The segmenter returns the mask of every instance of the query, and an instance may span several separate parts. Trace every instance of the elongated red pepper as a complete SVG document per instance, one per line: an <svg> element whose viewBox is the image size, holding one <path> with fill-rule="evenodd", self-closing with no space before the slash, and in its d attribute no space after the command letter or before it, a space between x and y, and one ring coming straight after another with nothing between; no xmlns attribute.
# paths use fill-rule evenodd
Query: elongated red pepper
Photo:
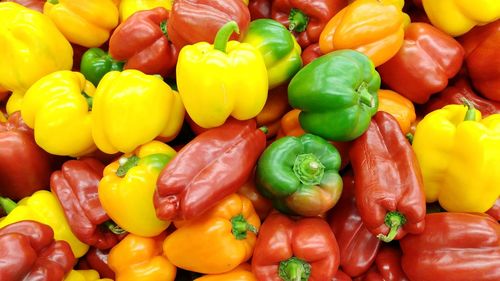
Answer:
<svg viewBox="0 0 500 281"><path fill-rule="evenodd" d="M446 281L500 281L500 224L489 216L480 214L443 212L428 214L425 219L426 223L424 232L418 235L408 235L400 241L403 254L402 265L404 271L410 280L427 281L435 280Z"/></svg>
<svg viewBox="0 0 500 281"><path fill-rule="evenodd" d="M259 157L266 145L266 135L261 129L257 129L255 120L240 121L230 118L224 125L209 130L199 135L181 149L171 162L162 170L157 181L157 188L154 195L154 203L157 217L164 220L183 219L192 219L200 215L212 207L225 197L237 191L249 177Z"/></svg>
<svg viewBox="0 0 500 281"><path fill-rule="evenodd" d="M305 48L301 55L302 59L304 65L306 65L313 61L315 59L323 55L323 54L321 51L318 43L314 43Z"/></svg>
<svg viewBox="0 0 500 281"><path fill-rule="evenodd" d="M350 152L350 159L355 178L355 192L356 202L363 222L368 229L382 240L388 242L394 239L400 239L407 233L419 234L424 230L426 205L421 172L416 157L410 144L401 130L395 118L388 113L381 111L374 115L367 131L353 142Z"/></svg>
<svg viewBox="0 0 500 281"><path fill-rule="evenodd" d="M488 214L498 221L500 221L500 197L495 203L492 208L491 208L487 211L487 215Z"/></svg>

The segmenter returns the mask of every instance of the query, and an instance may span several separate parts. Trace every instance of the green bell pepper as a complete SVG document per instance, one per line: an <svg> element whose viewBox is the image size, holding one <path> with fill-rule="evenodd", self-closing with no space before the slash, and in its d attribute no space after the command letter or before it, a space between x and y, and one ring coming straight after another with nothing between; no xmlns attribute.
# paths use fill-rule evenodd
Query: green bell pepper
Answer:
<svg viewBox="0 0 500 281"><path fill-rule="evenodd" d="M378 111L378 92L381 82L379 75L370 59L362 53L352 50L339 50L319 57L303 68L294 76L288 87L288 98L291 106L302 110L299 116L300 125L306 131L334 141L350 141L360 136L367 130L372 116Z"/></svg>
<svg viewBox="0 0 500 281"><path fill-rule="evenodd" d="M342 192L342 180L338 172L341 162L340 156L336 148L326 140L318 136L310 134L305 134L299 137L287 136L273 142L262 154L257 164L255 179L257 190L265 197L271 199L275 208L280 211L292 215L317 216L331 209L337 202Z"/></svg>
<svg viewBox="0 0 500 281"><path fill-rule="evenodd" d="M269 89L274 88L288 81L299 71L302 66L301 49L294 37L281 23L271 19L258 19L251 22L245 36L242 41L244 43L249 43L259 50L264 59L268 73Z"/></svg>
<svg viewBox="0 0 500 281"><path fill-rule="evenodd" d="M81 61L80 68L80 72L84 75L86 79L94 84L94 86L97 86L99 82L105 74L111 71L123 71L124 62L121 62L114 59L106 52L99 48L89 48L83 55Z"/></svg>

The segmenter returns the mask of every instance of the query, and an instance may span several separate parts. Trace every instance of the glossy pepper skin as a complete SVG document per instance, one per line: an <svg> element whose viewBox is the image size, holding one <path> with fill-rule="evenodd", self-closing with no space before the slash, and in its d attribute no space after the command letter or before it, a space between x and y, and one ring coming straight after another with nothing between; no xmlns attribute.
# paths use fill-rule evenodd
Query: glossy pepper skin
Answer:
<svg viewBox="0 0 500 281"><path fill-rule="evenodd" d="M200 42L193 45L185 46L180 52L176 70L177 80L177 85L187 112L195 123L204 128L210 128L220 126L231 116L239 120L246 120L257 116L264 106L267 98L268 80L265 62L258 49L247 43L240 43L236 41L227 41L230 34L234 31L238 32L238 26L232 21L224 25L217 34L214 45L204 42ZM195 78L198 83L192 83Z"/></svg>
<svg viewBox="0 0 500 281"><path fill-rule="evenodd" d="M108 261L111 268L116 274L115 281L134 281L138 280L149 281L174 281L176 274L176 268L167 258L163 256L162 243L165 238L165 234L153 237L144 237L132 234L128 234L124 239L111 250Z"/></svg>
<svg viewBox="0 0 500 281"><path fill-rule="evenodd" d="M329 20L343 8L348 5L347 0L312 0L308 1L298 0L273 0L271 8L271 17L284 25L293 33L301 47L304 48L314 43L318 42L321 32Z"/></svg>
<svg viewBox="0 0 500 281"><path fill-rule="evenodd" d="M159 141L153 141L139 147L132 153L125 154L116 161L108 165L104 170L102 179L99 183L98 190L99 199L104 209L112 220L118 224L121 228L131 233L142 236L149 237L157 236L169 226L170 222L161 220L156 217L152 200L155 189L158 176L163 168L176 154L175 150L169 146Z"/></svg>
<svg viewBox="0 0 500 281"><path fill-rule="evenodd" d="M260 220L254 209L250 200L238 194L232 194L225 198L204 214L192 220L186 221L165 239L163 246L163 251L167 258L177 267L206 274L221 274L232 270L242 263L250 259L253 252L257 234L260 224Z"/></svg>
<svg viewBox="0 0 500 281"><path fill-rule="evenodd" d="M20 4L25 7L37 11L41 13L43 13L43 8L45 1L46 0L6 0L1 2L14 2L18 4Z"/></svg>
<svg viewBox="0 0 500 281"><path fill-rule="evenodd" d="M254 275L251 270L251 266L245 262L239 266L233 270L229 272L220 274L215 274L205 275L201 277L194 279L194 281L258 281Z"/></svg>
<svg viewBox="0 0 500 281"><path fill-rule="evenodd" d="M400 249L395 247L387 246L383 246L379 251L375 259L374 265L369 269L367 273L362 276L359 281L409 281L409 280L402 268L401 263L401 258L402 254Z"/></svg>
<svg viewBox="0 0 500 281"><path fill-rule="evenodd" d="M14 200L18 200L30 195L36 191L48 187L51 173L53 169L52 164L53 157L51 156L37 145L34 139L33 130L26 125L22 119L20 112L14 112L5 122L0 120L0 167L0 196L4 196Z"/></svg>
<svg viewBox="0 0 500 281"><path fill-rule="evenodd" d="M161 172L156 183L157 187L153 199L157 217L164 220L181 219L192 219L202 214L214 206L225 197L235 192L243 185L250 175L259 157L266 145L266 137L264 132L256 127L255 120L240 121L231 119L223 125L209 130L197 136L182 148L174 159Z"/></svg>
<svg viewBox="0 0 500 281"><path fill-rule="evenodd" d="M260 229L252 260L252 270L259 281L284 281L305 280L314 281L331 280L336 274L339 264L339 249L334 235L325 221L319 218L304 218L294 221L290 218L280 213L274 213L267 217Z"/></svg>
<svg viewBox="0 0 500 281"><path fill-rule="evenodd" d="M121 61L126 61L124 69L136 69L148 74L157 74L165 76L173 71L176 65L178 54L177 48L173 46L168 37L167 32L167 22L169 22L169 13L164 7L158 7L150 10L140 11L130 16L127 20L121 23L114 31L109 41L109 52L112 57Z"/></svg>
<svg viewBox="0 0 500 281"><path fill-rule="evenodd" d="M492 164L497 162L500 155L499 149L500 145L500 114L493 114L481 120L481 113L473 108L472 104L468 103L467 106L459 105L449 105L428 114L418 123L414 136L413 147L422 171L426 199L429 203L438 201L445 210L456 212L485 212L491 207L500 195L500 167ZM433 141L429 142L431 136Z"/></svg>
<svg viewBox="0 0 500 281"><path fill-rule="evenodd" d="M245 197L250 200L253 206L262 222L273 209L271 201L260 194L257 190L255 180L254 173L252 173L248 179L240 188L237 193Z"/></svg>
<svg viewBox="0 0 500 281"><path fill-rule="evenodd" d="M390 88L403 95L412 101L419 104L425 103L431 95L443 90L448 85L448 80L457 74L462 65L464 55L464 51L461 45L453 38L427 23L411 23L405 31L405 39L401 49L389 61L377 68L383 80Z"/></svg>
<svg viewBox="0 0 500 281"><path fill-rule="evenodd" d="M115 279L115 275L114 271L110 268L108 264L109 250L101 250L94 247L90 247L89 251L80 259L77 268L80 269L92 269L97 271L102 278L108 278L113 280Z"/></svg>
<svg viewBox="0 0 500 281"><path fill-rule="evenodd" d="M259 19L251 22L246 33L241 42L250 44L259 50L263 58L267 69L268 79L268 86L270 90L288 81L299 71L302 66L301 49L294 37L290 33L282 24L271 19Z"/></svg>
<svg viewBox="0 0 500 281"><path fill-rule="evenodd" d="M310 45L304 49L301 55L302 59L304 65L306 65L313 61L315 59L323 55L323 54L321 51L318 43L316 43L311 45Z"/></svg>
<svg viewBox="0 0 500 281"><path fill-rule="evenodd" d="M364 54L351 50L340 50L325 55L313 61L301 69L293 78L288 87L288 98L291 106L302 110L299 116L299 121L303 129L307 132L315 134L329 140L338 141L348 141L359 137L368 127L371 117L376 113L378 106L378 97L377 92L380 86L380 76L374 68L373 64Z"/></svg>
<svg viewBox="0 0 500 281"><path fill-rule="evenodd" d="M423 231L425 224L424 220L426 211L425 198L422 176L417 159L410 144L401 130L396 119L386 112L378 112L373 118L369 127L365 134L353 141L350 152L350 161L354 173L356 202L363 222L369 231L385 242L389 242L395 239L401 239L407 233L419 234Z"/></svg>
<svg viewBox="0 0 500 281"><path fill-rule="evenodd" d="M495 203L486 213L491 216L498 221L500 221L500 198L496 200Z"/></svg>
<svg viewBox="0 0 500 281"><path fill-rule="evenodd" d="M10 91L17 92L22 95L31 85L44 76L54 71L71 69L73 61L72 59L73 51L70 44L48 17L36 11L24 7L18 4L10 2L1 2L0 7L0 85Z"/></svg>
<svg viewBox="0 0 500 281"><path fill-rule="evenodd" d="M248 8L250 13L251 19L253 20L265 18L271 18L271 12L272 0L250 0L248 4Z"/></svg>
<svg viewBox="0 0 500 281"><path fill-rule="evenodd" d="M409 235L399 242L403 251L402 263L403 270L411 280L428 281L432 280L455 281L477 280L481 281L500 280L500 224L489 216L477 214L444 212L426 215L426 226L424 232L419 235Z"/></svg>
<svg viewBox="0 0 500 281"><path fill-rule="evenodd" d="M139 146L147 143L156 138L160 138L164 141L172 140L180 131L185 113L182 101L179 93L173 90L160 78L151 75L147 75L137 70L129 69L121 72L113 71L106 74L101 80L93 98L92 117L93 122L92 131L93 138L98 148L105 153L112 154L119 152L130 153Z"/></svg>
<svg viewBox="0 0 500 281"><path fill-rule="evenodd" d="M43 13L50 18L65 37L71 42L89 48L94 47L98 47L104 43L109 39L110 33L118 24L119 17L118 12L118 8L112 0L88 0L84 1L60 0L48 0L44 5Z"/></svg>
<svg viewBox="0 0 500 281"><path fill-rule="evenodd" d="M498 20L487 25L476 27L459 39L466 52L465 61L469 75L475 88L485 97L491 100L500 101L500 69L497 67L500 63L500 56L498 56L497 50L500 43L500 21Z"/></svg>
<svg viewBox="0 0 500 281"><path fill-rule="evenodd" d="M273 206L278 210L285 213L304 216L317 216L331 209L338 201L342 192L342 180L338 172L341 162L339 153L335 147L322 138L311 134L305 134L299 137L287 136L275 141L268 146L259 159L256 169L256 185L261 194L273 201Z"/></svg>
<svg viewBox="0 0 500 281"><path fill-rule="evenodd" d="M223 1L201 0L178 0L173 3L167 28L169 38L179 51L185 46L199 42L207 42L212 44L219 29L229 21L235 21L240 31L241 35L245 34L250 22L250 14L247 6L240 0L227 0ZM240 37L236 34L232 34L230 40L236 40Z"/></svg>
<svg viewBox="0 0 500 281"><path fill-rule="evenodd" d="M106 228L103 224L110 219L99 202L98 191L98 185L103 175L104 165L97 160L92 158L86 158L79 160L70 160L64 163L59 171L55 171L51 176L51 191L58 199L73 233L77 236L79 240L90 246L94 246L101 249L108 249L114 246L118 241L117 236Z"/></svg>
<svg viewBox="0 0 500 281"><path fill-rule="evenodd" d="M404 1L392 1L362 0L360 1L354 1L331 18L322 31L319 40L320 51L325 54L340 49L352 49L363 53L369 57L375 66L379 66L395 55L403 43L405 18L402 10L403 5L399 3Z"/></svg>
<svg viewBox="0 0 500 281"><path fill-rule="evenodd" d="M68 243L64 241L54 241L54 233L49 226L35 221L28 220L18 222L5 226L0 229L0 275L3 280L63 280L65 274L68 273L76 262L75 258Z"/></svg>
<svg viewBox="0 0 500 281"><path fill-rule="evenodd" d="M411 125L416 121L416 115L415 108L413 104L410 100L394 91L380 89L378 92L379 104L378 111L384 111L391 114L397 120L400 127L404 134L406 134L410 132Z"/></svg>
<svg viewBox="0 0 500 281"><path fill-rule="evenodd" d="M129 17L136 12L146 10L151 10L158 7L162 7L169 11L172 9L173 0L121 0L119 4L119 8L120 22L124 22Z"/></svg>
<svg viewBox="0 0 500 281"><path fill-rule="evenodd" d="M116 60L103 50L99 48L89 48L82 56L80 67L80 71L85 77L89 81L93 84L96 88L100 81L105 74L111 71L122 71L124 63Z"/></svg>

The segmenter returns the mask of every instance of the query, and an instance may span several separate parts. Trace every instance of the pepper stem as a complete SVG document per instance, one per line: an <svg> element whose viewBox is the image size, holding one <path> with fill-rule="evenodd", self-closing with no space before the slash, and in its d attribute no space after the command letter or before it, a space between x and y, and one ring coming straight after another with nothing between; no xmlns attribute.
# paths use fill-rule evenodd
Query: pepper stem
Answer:
<svg viewBox="0 0 500 281"><path fill-rule="evenodd" d="M48 0L45 2L49 2L49 3L54 5L59 4L59 1L57 0Z"/></svg>
<svg viewBox="0 0 500 281"><path fill-rule="evenodd" d="M160 23L160 28L165 37L169 40L168 32L167 27L167 22L169 21L165 20Z"/></svg>
<svg viewBox="0 0 500 281"><path fill-rule="evenodd" d="M228 41L233 32L239 34L239 29L238 24L234 21L229 21L220 28L216 35L214 42L214 49L218 50L222 52L226 53L226 49Z"/></svg>
<svg viewBox="0 0 500 281"><path fill-rule="evenodd" d="M309 21L309 17L300 10L295 8L292 8L289 15L289 31L302 32L306 30Z"/></svg>
<svg viewBox="0 0 500 281"><path fill-rule="evenodd" d="M467 107L467 110L465 116L464 121L475 121L476 117L476 113L475 108L472 102L465 98L462 98L461 100L463 104Z"/></svg>
<svg viewBox="0 0 500 281"><path fill-rule="evenodd" d="M374 105L374 101L373 97L369 92L366 87L366 85L367 84L363 83L358 87L357 93L358 91L360 98L360 102L370 107L373 107Z"/></svg>
<svg viewBox="0 0 500 281"><path fill-rule="evenodd" d="M0 196L0 207L4 210L6 214L8 214L14 210L17 206L17 205L12 199L3 197Z"/></svg>
<svg viewBox="0 0 500 281"><path fill-rule="evenodd" d="M297 156L294 163L293 170L298 179L305 185L316 185L320 184L324 174L324 166L321 162L316 155L309 153L307 154L301 154Z"/></svg>
<svg viewBox="0 0 500 281"><path fill-rule="evenodd" d="M411 133L407 133L405 136L408 140L410 143L411 144L413 143L414 135Z"/></svg>
<svg viewBox="0 0 500 281"><path fill-rule="evenodd" d="M119 235L124 234L128 231L126 231L120 227L114 222L110 220L105 222L104 221L104 226L113 233Z"/></svg>
<svg viewBox="0 0 500 281"><path fill-rule="evenodd" d="M268 134L269 130L268 130L267 126L262 126L258 128L260 129L258 130L261 130L264 134Z"/></svg>
<svg viewBox="0 0 500 281"><path fill-rule="evenodd" d="M282 280L287 281L305 281L309 280L309 277L311 273L311 265L305 261L295 257L290 258L290 259L280 262L278 270L280 276Z"/></svg>
<svg viewBox="0 0 500 281"><path fill-rule="evenodd" d="M122 177L126 175L128 171L129 170L134 167L137 166L140 159L138 156L134 155L128 158L126 157L121 157L118 161L120 165L116 172L116 175L120 177Z"/></svg>
<svg viewBox="0 0 500 281"><path fill-rule="evenodd" d="M236 216L231 219L232 228L232 232L236 239L238 240L242 240L246 238L247 236L247 232L249 231L254 233L257 234L257 229L252 225L246 221L242 214Z"/></svg>
<svg viewBox="0 0 500 281"><path fill-rule="evenodd" d="M93 106L93 98L87 94L83 91L81 93L84 97L85 98L88 105L88 111L91 111Z"/></svg>
<svg viewBox="0 0 500 281"><path fill-rule="evenodd" d="M381 234L377 235L377 238L387 243L391 242L396 236L400 227L404 225L406 222L406 218L400 213L396 211L392 211L392 212L387 213L385 217L385 223L390 229L390 230L387 236L383 234Z"/></svg>

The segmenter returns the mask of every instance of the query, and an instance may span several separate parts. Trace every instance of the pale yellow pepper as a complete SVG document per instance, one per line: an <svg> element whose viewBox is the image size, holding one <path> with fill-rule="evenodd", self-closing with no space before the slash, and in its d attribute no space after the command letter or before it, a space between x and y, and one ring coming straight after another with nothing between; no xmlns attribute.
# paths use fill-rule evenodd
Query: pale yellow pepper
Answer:
<svg viewBox="0 0 500 281"><path fill-rule="evenodd" d="M119 5L120 22L124 21L134 13L138 11L149 10L158 7L162 7L170 11L174 0L122 0Z"/></svg>
<svg viewBox="0 0 500 281"><path fill-rule="evenodd" d="M112 279L107 278L101 279L98 272L94 270L71 270L65 277L63 281L112 281Z"/></svg>

